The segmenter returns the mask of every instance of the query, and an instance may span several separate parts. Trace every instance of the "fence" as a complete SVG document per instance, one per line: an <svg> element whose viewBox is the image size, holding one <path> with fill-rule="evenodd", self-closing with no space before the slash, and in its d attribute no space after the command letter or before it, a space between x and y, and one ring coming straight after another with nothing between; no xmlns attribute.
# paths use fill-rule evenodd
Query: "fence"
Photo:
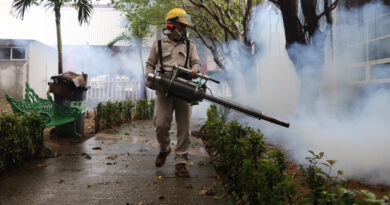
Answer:
<svg viewBox="0 0 390 205"><path fill-rule="evenodd" d="M142 91L143 93L142 86L142 82L138 80L120 79L106 79L102 80L91 80L88 85L90 88L87 93L87 107L95 107L98 102L112 100L110 101L125 100L130 100L134 101L140 99ZM148 99L156 97L153 90L147 89L147 93Z"/></svg>

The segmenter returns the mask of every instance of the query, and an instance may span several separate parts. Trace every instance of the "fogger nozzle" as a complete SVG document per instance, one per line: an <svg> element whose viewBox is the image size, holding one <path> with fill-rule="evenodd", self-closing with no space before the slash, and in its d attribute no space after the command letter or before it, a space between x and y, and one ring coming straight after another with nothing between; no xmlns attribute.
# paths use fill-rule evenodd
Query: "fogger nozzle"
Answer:
<svg viewBox="0 0 390 205"><path fill-rule="evenodd" d="M150 83L150 89L156 90L164 92L168 95L172 95L192 104L196 104L204 99L235 110L256 118L265 120L272 123L288 128L290 124L265 115L261 111L236 103L224 98L220 97L213 96L206 93L207 86L204 83L202 86L200 82L195 82L178 77L173 77L176 75L169 74L165 74L157 73L155 74L148 74L147 79Z"/></svg>
<svg viewBox="0 0 390 205"><path fill-rule="evenodd" d="M246 114L253 117L257 118L261 120L265 120L272 123L288 128L290 125L289 123L281 121L263 114L264 113L253 108L243 105L240 104L221 97L212 96L205 93L204 98L204 99L222 105L222 106L230 108Z"/></svg>

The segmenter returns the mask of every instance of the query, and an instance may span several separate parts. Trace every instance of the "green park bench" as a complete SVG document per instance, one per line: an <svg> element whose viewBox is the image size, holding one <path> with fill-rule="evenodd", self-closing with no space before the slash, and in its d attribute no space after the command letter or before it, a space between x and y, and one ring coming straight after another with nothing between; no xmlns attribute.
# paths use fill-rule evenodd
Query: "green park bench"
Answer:
<svg viewBox="0 0 390 205"><path fill-rule="evenodd" d="M54 103L53 98L47 93L47 99L43 99L38 96L30 87L28 83L26 83L25 96L24 100L17 101L7 94L6 93L6 97L11 106L14 113L26 114L32 112L40 114L44 121L45 128L61 125L73 122L73 131L75 135L81 138L81 134L76 132L76 121L83 110L78 108L72 107L65 107ZM52 153L52 149L45 145L43 133L42 131L42 138L44 147Z"/></svg>

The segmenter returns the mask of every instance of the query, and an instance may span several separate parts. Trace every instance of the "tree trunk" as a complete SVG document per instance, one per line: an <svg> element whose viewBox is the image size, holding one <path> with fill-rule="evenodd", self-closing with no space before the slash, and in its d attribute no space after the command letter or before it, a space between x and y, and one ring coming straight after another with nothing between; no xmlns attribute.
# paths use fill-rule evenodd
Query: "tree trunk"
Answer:
<svg viewBox="0 0 390 205"><path fill-rule="evenodd" d="M63 67L62 50L62 44L61 31L61 27L60 18L61 20L60 8L56 8L54 9L55 15L56 28L57 34L57 40L58 58L58 74L64 73L63 72Z"/></svg>
<svg viewBox="0 0 390 205"><path fill-rule="evenodd" d="M297 17L298 9L298 0L280 0L279 2L279 6L282 14L285 31L286 41L286 47L288 48L291 44L295 42L305 44L306 42L304 31L299 22L298 15Z"/></svg>
<svg viewBox="0 0 390 205"><path fill-rule="evenodd" d="M319 93L320 83L324 61L325 40L330 27L324 32L318 32L319 20L320 19L316 12L317 0L301 0L301 7L304 18L304 22L300 22L298 15L298 0L280 0L277 2L282 14L285 31L287 53L294 65L301 82L300 96L300 107L309 112L315 112L315 105ZM327 17L328 23L331 23L331 14L326 12L325 15ZM324 5L327 9L329 6L329 1L323 2L328 5Z"/></svg>

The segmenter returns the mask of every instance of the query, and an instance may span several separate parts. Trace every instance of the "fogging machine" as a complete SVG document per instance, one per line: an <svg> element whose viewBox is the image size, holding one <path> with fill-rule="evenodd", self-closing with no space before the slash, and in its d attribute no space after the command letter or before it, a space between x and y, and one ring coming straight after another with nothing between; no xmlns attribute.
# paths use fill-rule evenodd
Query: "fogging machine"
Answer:
<svg viewBox="0 0 390 205"><path fill-rule="evenodd" d="M263 112L229 100L224 98L212 95L212 93L208 94L206 84L209 80L218 84L221 82L206 75L201 74L197 74L199 81L195 82L190 80L189 74L191 71L183 67L175 66L172 72L157 72L153 74L152 73L148 74L147 79L149 82L149 86L151 89L164 92L166 96L174 96L187 102L192 105L196 105L205 99L218 104L235 110L256 118L265 120L272 123L285 127L289 127L289 123L281 121L263 114Z"/></svg>

